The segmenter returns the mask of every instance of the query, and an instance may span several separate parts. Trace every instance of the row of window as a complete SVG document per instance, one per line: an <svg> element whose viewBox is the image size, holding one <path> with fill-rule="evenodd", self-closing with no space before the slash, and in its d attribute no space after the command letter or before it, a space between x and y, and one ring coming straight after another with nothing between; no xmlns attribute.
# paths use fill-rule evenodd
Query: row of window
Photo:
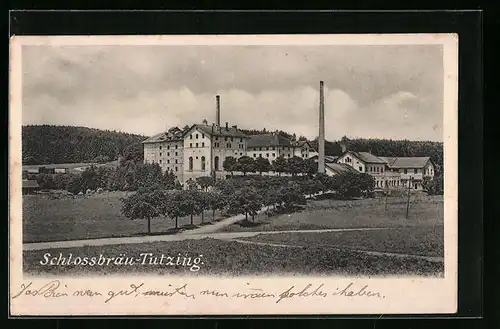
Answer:
<svg viewBox="0 0 500 329"><path fill-rule="evenodd" d="M261 151L274 150L277 148L273 146L274 147L257 147L247 149L250 151ZM292 149L291 147L284 147L282 148L284 151L288 151Z"/></svg>
<svg viewBox="0 0 500 329"><path fill-rule="evenodd" d="M368 167L370 172L378 172L382 173L384 172L384 168L382 167L374 167L370 166Z"/></svg>
<svg viewBox="0 0 500 329"><path fill-rule="evenodd" d="M167 152L167 157L171 156L170 155L170 152ZM178 152L175 152L175 156L178 156ZM162 152L161 153L160 151L159 156L162 157Z"/></svg>
<svg viewBox="0 0 500 329"><path fill-rule="evenodd" d="M167 145L167 150L171 149L170 148L170 145ZM174 149L178 149L178 145L173 146L176 148ZM162 150L162 146L160 144L159 149Z"/></svg>
<svg viewBox="0 0 500 329"><path fill-rule="evenodd" d="M195 139L198 139L199 138L199 134L197 134L199 133L195 134ZM204 139L205 137L205 135L203 134L201 134L201 138ZM193 139L193 134L191 134L190 137L190 139Z"/></svg>
<svg viewBox="0 0 500 329"><path fill-rule="evenodd" d="M199 143L195 143L195 147L197 148L199 147ZM201 144L201 147L205 147L205 145L203 141ZM191 148L193 148L193 143L190 143L189 146Z"/></svg>
<svg viewBox="0 0 500 329"><path fill-rule="evenodd" d="M170 159L167 159L167 164L170 164ZM178 160L176 158L175 160L175 164L178 164ZM162 160L160 158L159 163L160 164L162 164Z"/></svg>

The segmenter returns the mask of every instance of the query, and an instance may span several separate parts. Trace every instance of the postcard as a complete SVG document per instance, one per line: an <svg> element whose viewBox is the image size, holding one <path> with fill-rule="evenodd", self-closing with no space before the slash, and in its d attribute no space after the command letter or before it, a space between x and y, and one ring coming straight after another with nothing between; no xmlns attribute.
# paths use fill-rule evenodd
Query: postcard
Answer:
<svg viewBox="0 0 500 329"><path fill-rule="evenodd" d="M10 311L13 316L92 315L250 315L449 314L457 312L458 146L458 38L456 34L312 35L12 36L10 52L9 162L10 252Z"/></svg>

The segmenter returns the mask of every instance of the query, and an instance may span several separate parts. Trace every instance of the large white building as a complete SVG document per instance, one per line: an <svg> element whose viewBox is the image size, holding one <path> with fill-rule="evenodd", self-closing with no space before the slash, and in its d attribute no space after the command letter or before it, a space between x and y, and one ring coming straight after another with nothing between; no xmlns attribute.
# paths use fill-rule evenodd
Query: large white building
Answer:
<svg viewBox="0 0 500 329"><path fill-rule="evenodd" d="M144 148L144 163L158 163L163 171L172 171L181 182L203 176L209 176L224 177L229 174L223 167L224 160L230 156L237 159L243 156L249 156L253 158L262 157L268 159L271 164L278 157L290 158L296 156L303 158L309 158L318 154L307 141L293 143L288 139L275 133L249 136L245 134L236 126L230 126L227 121L224 126L220 126L220 98L216 95L216 122L209 125L206 120L201 124L194 124L182 130L176 127L171 128L167 131L148 138L143 142Z"/></svg>

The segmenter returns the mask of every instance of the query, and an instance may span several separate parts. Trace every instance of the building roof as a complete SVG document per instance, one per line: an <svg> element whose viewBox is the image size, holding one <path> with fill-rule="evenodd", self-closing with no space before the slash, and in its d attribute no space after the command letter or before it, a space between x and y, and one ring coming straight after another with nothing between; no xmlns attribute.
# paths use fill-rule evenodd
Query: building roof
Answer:
<svg viewBox="0 0 500 329"><path fill-rule="evenodd" d="M355 169L348 165L339 163L327 163L324 166L332 171L339 173L349 172L353 172L358 173Z"/></svg>
<svg viewBox="0 0 500 329"><path fill-rule="evenodd" d="M143 143L149 143L168 142L179 141L183 139L182 135L183 131L177 127L172 127L174 128L170 128L167 132L163 132L153 136L149 138L142 142Z"/></svg>
<svg viewBox="0 0 500 329"><path fill-rule="evenodd" d="M385 160L388 165L389 166L390 166L396 161L397 157L378 157L380 158L384 160Z"/></svg>
<svg viewBox="0 0 500 329"><path fill-rule="evenodd" d="M214 126L212 124L212 126L204 124L194 124L187 130L183 133L185 134L190 130L195 127L205 133L210 135L228 137L232 137L249 138L249 136L248 136L240 130L233 126L234 127L228 126L229 127L221 126L219 130Z"/></svg>
<svg viewBox="0 0 500 329"><path fill-rule="evenodd" d="M422 168L430 161L430 157L398 157L388 166L391 168Z"/></svg>
<svg viewBox="0 0 500 329"><path fill-rule="evenodd" d="M258 135L255 135L251 136L247 143L247 147L251 148L251 147L274 146L285 146L292 147L292 144L290 140L282 136L275 134L262 134Z"/></svg>
<svg viewBox="0 0 500 329"><path fill-rule="evenodd" d="M346 151L353 154L361 160L366 163L377 164L387 164L387 161L368 152L362 152Z"/></svg>
<svg viewBox="0 0 500 329"><path fill-rule="evenodd" d="M22 188L39 188L39 185L36 180L23 180L22 183Z"/></svg>

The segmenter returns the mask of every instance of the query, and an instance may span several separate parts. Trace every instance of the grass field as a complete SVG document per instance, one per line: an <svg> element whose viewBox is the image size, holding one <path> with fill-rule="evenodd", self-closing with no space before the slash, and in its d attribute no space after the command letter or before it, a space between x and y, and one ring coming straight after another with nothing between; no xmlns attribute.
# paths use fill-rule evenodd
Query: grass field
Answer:
<svg viewBox="0 0 500 329"><path fill-rule="evenodd" d="M68 275L104 275L145 273L160 275L172 274L181 275L228 275L232 276L251 275L323 275L372 276L403 275L442 276L444 270L443 263L412 259L401 259L393 257L375 256L345 250L341 251L317 245L311 245L304 248L285 248L263 245L244 244L232 241L223 241L208 238L200 240L190 240L143 244L136 244L78 248L43 251L25 251L23 255L24 273L35 275L45 274ZM51 257L58 257L60 252L67 259L71 253L73 258L78 257L98 257L102 254L106 257L117 257L121 254L135 259L139 258L137 263L130 265L86 266L49 266L40 264L45 253L51 253ZM145 265L140 264L140 253L151 253L158 257L162 255L175 257L179 254L193 259L202 254L199 271L190 271L191 266Z"/></svg>
<svg viewBox="0 0 500 329"><path fill-rule="evenodd" d="M251 231L274 231L306 229L350 228L371 227L420 227L425 226L442 228L443 222L443 196L434 196L414 195L411 200L408 220L405 219L406 211L406 198L402 197L387 198L387 210L384 199L369 199L344 201L340 200L333 200L309 201L304 210L290 214L268 217L263 213L256 216L254 223L239 222L224 228L223 231L228 232Z"/></svg>
<svg viewBox="0 0 500 329"><path fill-rule="evenodd" d="M353 250L360 250L393 253L397 253L435 257L444 257L444 239L442 226L428 227L402 227L385 230L361 231L328 232L320 233L287 233L260 235L248 238L242 238L243 240L274 243L306 247L327 248L332 247Z"/></svg>
<svg viewBox="0 0 500 329"><path fill-rule="evenodd" d="M78 196L74 198L50 199L46 196L38 195L31 195L23 196L23 239L24 243L33 242L53 241L138 235L147 232L147 220L129 220L120 213L121 203L120 198L125 196L127 192L111 192L102 194L97 194L90 196ZM152 234L172 231L175 222L169 218L152 219ZM189 225L190 221L189 217L179 218L179 226ZM207 222L213 220L211 212L207 211L204 218ZM202 217L194 216L194 224L200 224ZM219 211L215 219L221 219Z"/></svg>

